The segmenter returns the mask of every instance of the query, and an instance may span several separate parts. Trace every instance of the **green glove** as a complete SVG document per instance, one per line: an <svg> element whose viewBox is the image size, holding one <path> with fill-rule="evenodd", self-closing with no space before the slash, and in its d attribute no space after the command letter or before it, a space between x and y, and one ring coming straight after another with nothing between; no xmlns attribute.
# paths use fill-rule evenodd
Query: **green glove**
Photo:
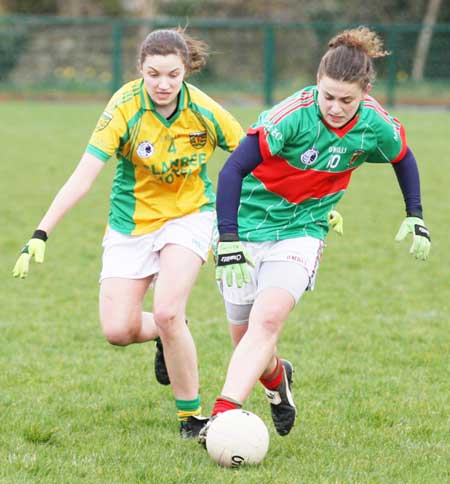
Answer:
<svg viewBox="0 0 450 484"><path fill-rule="evenodd" d="M237 286L242 287L244 283L250 283L250 276L247 264L253 267L255 266L249 257L242 243L238 240L236 241L220 241L217 248L217 253L216 280L222 280L223 274L225 274L226 282L230 288L233 284L233 274L234 274Z"/></svg>
<svg viewBox="0 0 450 484"><path fill-rule="evenodd" d="M16 263L13 270L13 276L16 277L24 278L28 275L30 261L33 256L38 264L44 262L47 234L41 230L36 230L32 237L22 250L21 254Z"/></svg>
<svg viewBox="0 0 450 484"><path fill-rule="evenodd" d="M403 221L395 238L396 241L402 241L409 233L413 233L413 242L410 249L410 253L414 255L417 259L426 260L429 255L431 244L431 238L428 229L426 228L422 219L417 217L406 217Z"/></svg>
<svg viewBox="0 0 450 484"><path fill-rule="evenodd" d="M337 211L333 210L328 213L328 214L327 218L329 226L337 233L340 235L343 235L343 218L341 214Z"/></svg>

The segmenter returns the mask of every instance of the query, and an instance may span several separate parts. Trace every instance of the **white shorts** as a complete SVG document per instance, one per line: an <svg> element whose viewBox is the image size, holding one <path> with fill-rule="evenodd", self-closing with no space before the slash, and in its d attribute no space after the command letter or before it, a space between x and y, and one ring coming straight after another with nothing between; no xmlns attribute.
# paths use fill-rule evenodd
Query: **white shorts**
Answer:
<svg viewBox="0 0 450 484"><path fill-rule="evenodd" d="M102 245L104 250L102 259L103 265L100 277L100 281L106 278L117 277L132 279L141 279L158 273L160 268L159 252L167 244L175 244L188 248L200 257L203 261L207 260L211 246L212 236L216 216L214 211L203 212L190 214L167 222L159 229L150 233L136 236L122 234L108 226Z"/></svg>
<svg viewBox="0 0 450 484"><path fill-rule="evenodd" d="M242 242L247 252L254 263L255 267L249 267L251 281L239 289L234 282L232 287L229 287L224 279L218 283L225 302L237 305L252 305L259 291L269 287L278 287L288 290L297 303L305 289L302 274L306 271L308 281L306 290L313 290L315 281L324 244L321 240L311 237L299 237L280 241L254 242ZM268 262L287 263L292 264L292 270L286 269L283 274L276 274L271 284L270 275L264 274L264 280L259 280L263 264ZM299 285L295 279L298 274ZM274 263L274 267L283 267ZM295 266L301 269L299 273Z"/></svg>

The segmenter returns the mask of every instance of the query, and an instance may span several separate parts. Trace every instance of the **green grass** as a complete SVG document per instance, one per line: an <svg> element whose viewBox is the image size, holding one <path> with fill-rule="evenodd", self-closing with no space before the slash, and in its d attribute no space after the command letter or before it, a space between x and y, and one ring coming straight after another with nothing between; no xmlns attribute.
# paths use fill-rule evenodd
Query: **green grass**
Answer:
<svg viewBox="0 0 450 484"><path fill-rule="evenodd" d="M449 241L450 169L448 155L450 114L412 111L398 112L407 129L410 144L420 163L425 218L433 239L431 259L421 264L408 255L409 241L398 245L392 241L404 214L402 198L392 169L388 166L364 166L356 174L339 208L345 219L344 237L330 234L314 292L307 294L288 319L279 344L279 353L292 360L296 367L294 394L299 408L299 421L289 436L282 438L275 434L261 387L256 387L245 406L267 422L271 438L269 453L261 465L236 471L218 468L198 444L179 440L171 389L157 385L152 371L153 344L117 348L106 344L98 324L97 303L102 234L105 226L114 161L104 170L91 193L61 223L49 239L45 264L32 266L28 280L13 280L11 270L22 244L26 242L54 195L73 169L83 151L102 105L2 102L1 206L3 226L1 237L0 266L2 285L0 296L0 483L161 483L450 483L449 390ZM213 267L209 263L202 271L189 303L188 314L198 347L204 411L208 414L222 386L231 349L222 303L213 283ZM245 126L256 117L257 112L232 109ZM225 157L220 153L211 165L213 177Z"/></svg>

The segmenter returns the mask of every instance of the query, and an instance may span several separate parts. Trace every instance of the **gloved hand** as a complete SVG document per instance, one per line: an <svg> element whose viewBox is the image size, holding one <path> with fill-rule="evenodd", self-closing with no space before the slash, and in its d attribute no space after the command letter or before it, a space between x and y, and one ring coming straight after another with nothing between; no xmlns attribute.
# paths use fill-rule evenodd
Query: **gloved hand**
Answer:
<svg viewBox="0 0 450 484"><path fill-rule="evenodd" d="M417 217L406 217L403 221L395 238L396 241L402 241L409 233L413 233L413 242L409 252L414 255L417 259L426 260L429 255L431 244L431 240L429 232L425 226L423 220Z"/></svg>
<svg viewBox="0 0 450 484"><path fill-rule="evenodd" d="M43 263L44 261L47 236L46 232L41 230L36 230L32 237L22 250L21 254L16 263L13 270L13 276L16 277L24 278L28 275L30 261L33 256L37 263Z"/></svg>
<svg viewBox="0 0 450 484"><path fill-rule="evenodd" d="M333 210L329 212L327 217L329 226L336 232L340 235L343 235L343 218L341 214L337 211Z"/></svg>
<svg viewBox="0 0 450 484"><path fill-rule="evenodd" d="M216 280L221 280L225 272L226 282L230 288L233 284L233 274L234 274L237 286L242 287L244 283L250 282L250 276L247 265L254 267L254 264L249 257L242 243L238 240L236 241L220 241L217 248Z"/></svg>

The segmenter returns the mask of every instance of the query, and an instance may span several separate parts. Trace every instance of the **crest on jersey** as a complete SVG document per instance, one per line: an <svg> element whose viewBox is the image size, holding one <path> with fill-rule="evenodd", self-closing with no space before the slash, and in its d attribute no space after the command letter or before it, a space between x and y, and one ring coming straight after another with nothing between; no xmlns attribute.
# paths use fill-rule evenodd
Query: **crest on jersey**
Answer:
<svg viewBox="0 0 450 484"><path fill-rule="evenodd" d="M205 146L206 144L207 139L207 135L206 131L203 131L199 132L189 133L190 142L193 148L199 149Z"/></svg>
<svg viewBox="0 0 450 484"><path fill-rule="evenodd" d="M106 127L110 122L113 118L113 115L109 113L106 111L104 111L101 116L97 123L95 130L96 131L100 131L106 128Z"/></svg>
<svg viewBox="0 0 450 484"><path fill-rule="evenodd" d="M306 165L311 165L315 163L318 159L319 153L318 149L312 148L304 152L300 157L302 162Z"/></svg>
<svg viewBox="0 0 450 484"><path fill-rule="evenodd" d="M365 154L365 151L361 149L356 149L358 150L354 150L351 158L349 162L348 161L348 166L350 166L354 164L357 160L358 158L364 154Z"/></svg>
<svg viewBox="0 0 450 484"><path fill-rule="evenodd" d="M136 150L137 155L142 159L144 159L148 158L153 154L154 150L153 144L148 141L142 141L138 146Z"/></svg>

